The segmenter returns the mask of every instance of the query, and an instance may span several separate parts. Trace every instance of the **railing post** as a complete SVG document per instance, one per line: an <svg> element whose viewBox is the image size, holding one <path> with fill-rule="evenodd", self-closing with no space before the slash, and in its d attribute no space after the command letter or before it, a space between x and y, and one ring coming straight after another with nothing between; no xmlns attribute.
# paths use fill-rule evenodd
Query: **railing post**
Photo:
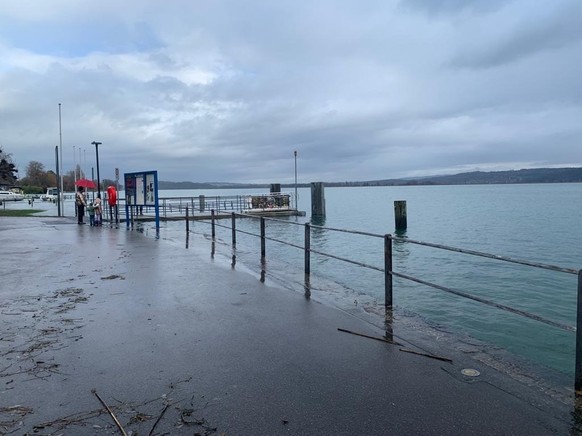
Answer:
<svg viewBox="0 0 582 436"><path fill-rule="evenodd" d="M385 290L385 307L392 308L393 304L393 288L392 265L392 238L390 234L386 234L384 237L384 268Z"/></svg>
<svg viewBox="0 0 582 436"><path fill-rule="evenodd" d="M236 245L236 216L234 212L232 212L232 242L233 246Z"/></svg>
<svg viewBox="0 0 582 436"><path fill-rule="evenodd" d="M186 226L186 232L189 233L189 209L187 205L185 210Z"/></svg>
<svg viewBox="0 0 582 436"><path fill-rule="evenodd" d="M576 396L582 395L582 270L578 270L578 277L577 301L576 338L576 349L575 372L575 390Z"/></svg>
<svg viewBox="0 0 582 436"><path fill-rule="evenodd" d="M264 259L266 256L266 243L265 236L266 238L265 231L265 218L261 216L260 220L260 224L261 244L261 259Z"/></svg>
<svg viewBox="0 0 582 436"><path fill-rule="evenodd" d="M305 255L305 275L310 275L310 224L306 222L305 227L305 249L304 247L305 252L304 257Z"/></svg>
<svg viewBox="0 0 582 436"><path fill-rule="evenodd" d="M215 212L213 208L211 211L211 231L212 239L215 239Z"/></svg>

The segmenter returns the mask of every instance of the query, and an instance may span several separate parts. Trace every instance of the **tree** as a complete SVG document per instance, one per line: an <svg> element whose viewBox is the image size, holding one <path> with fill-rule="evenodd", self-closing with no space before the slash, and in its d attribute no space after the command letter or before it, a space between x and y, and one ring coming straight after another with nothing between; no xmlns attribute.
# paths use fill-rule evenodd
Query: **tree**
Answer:
<svg viewBox="0 0 582 436"><path fill-rule="evenodd" d="M56 174L54 171L50 170L47 173L47 182L46 187L56 187L58 179Z"/></svg>
<svg viewBox="0 0 582 436"><path fill-rule="evenodd" d="M104 189L105 189L109 186L116 186L116 181L114 180L108 179L104 179L101 181L103 188Z"/></svg>
<svg viewBox="0 0 582 436"><path fill-rule="evenodd" d="M26 171L26 178L29 185L47 187L48 184L47 175L43 164L39 162L35 161L31 161L28 165Z"/></svg>
<svg viewBox="0 0 582 436"><path fill-rule="evenodd" d="M0 184L9 185L13 185L18 178L16 174L18 170L15 166L12 161L11 155L4 152L0 146Z"/></svg>
<svg viewBox="0 0 582 436"><path fill-rule="evenodd" d="M66 192L74 192L75 190L75 174L74 170L73 170L66 172L63 176L63 190Z"/></svg>

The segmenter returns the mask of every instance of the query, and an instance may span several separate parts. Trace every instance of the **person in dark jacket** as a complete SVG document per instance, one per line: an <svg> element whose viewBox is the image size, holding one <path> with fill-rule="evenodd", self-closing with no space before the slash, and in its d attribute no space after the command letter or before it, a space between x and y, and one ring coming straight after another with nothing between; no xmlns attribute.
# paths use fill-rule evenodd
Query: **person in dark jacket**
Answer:
<svg viewBox="0 0 582 436"><path fill-rule="evenodd" d="M77 192L76 195L75 202L77 210L78 225L79 224L84 224L83 220L85 211L86 201L84 193L84 189L83 187L79 187Z"/></svg>

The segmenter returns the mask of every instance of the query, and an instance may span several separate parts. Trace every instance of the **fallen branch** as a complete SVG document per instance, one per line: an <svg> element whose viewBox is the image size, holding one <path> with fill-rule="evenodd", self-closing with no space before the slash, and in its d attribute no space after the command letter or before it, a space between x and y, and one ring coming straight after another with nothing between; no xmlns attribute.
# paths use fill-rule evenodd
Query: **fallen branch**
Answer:
<svg viewBox="0 0 582 436"><path fill-rule="evenodd" d="M452 364L452 359L444 357L434 355L426 353L418 352L413 350L402 348L398 350L409 353L423 356L447 362L451 362Z"/></svg>
<svg viewBox="0 0 582 436"><path fill-rule="evenodd" d="M103 412L103 408L87 412L81 412L77 413L61 418L49 422L45 422L34 426L33 428L38 431L38 429L42 429L48 427L56 427L60 430L65 429L67 426L77 424L82 424L89 419L96 417L101 416Z"/></svg>
<svg viewBox="0 0 582 436"><path fill-rule="evenodd" d="M166 404L166 405L157 419L153 425L149 433L148 432L148 436L152 436L155 429L157 425L160 421L168 408L169 408L170 404Z"/></svg>
<svg viewBox="0 0 582 436"><path fill-rule="evenodd" d="M403 345L399 343L385 338L379 337L370 336L365 334L359 333L344 329L340 328L336 330L343 332L363 337L375 340L380 341L394 345Z"/></svg>
<svg viewBox="0 0 582 436"><path fill-rule="evenodd" d="M101 403L106 409L110 415L121 432L123 436L127 436L127 434L118 420L112 411L109 407L104 401L97 393L95 389L92 389L92 393L96 396Z"/></svg>

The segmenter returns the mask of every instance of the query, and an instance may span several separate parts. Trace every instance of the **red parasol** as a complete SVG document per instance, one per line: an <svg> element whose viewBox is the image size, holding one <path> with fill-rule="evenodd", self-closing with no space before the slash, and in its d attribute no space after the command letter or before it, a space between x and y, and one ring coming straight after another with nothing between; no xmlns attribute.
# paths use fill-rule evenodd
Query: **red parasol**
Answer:
<svg viewBox="0 0 582 436"><path fill-rule="evenodd" d="M75 182L75 185L79 187L83 187L89 189L95 189L96 187L96 183L91 180L87 179L80 179Z"/></svg>

